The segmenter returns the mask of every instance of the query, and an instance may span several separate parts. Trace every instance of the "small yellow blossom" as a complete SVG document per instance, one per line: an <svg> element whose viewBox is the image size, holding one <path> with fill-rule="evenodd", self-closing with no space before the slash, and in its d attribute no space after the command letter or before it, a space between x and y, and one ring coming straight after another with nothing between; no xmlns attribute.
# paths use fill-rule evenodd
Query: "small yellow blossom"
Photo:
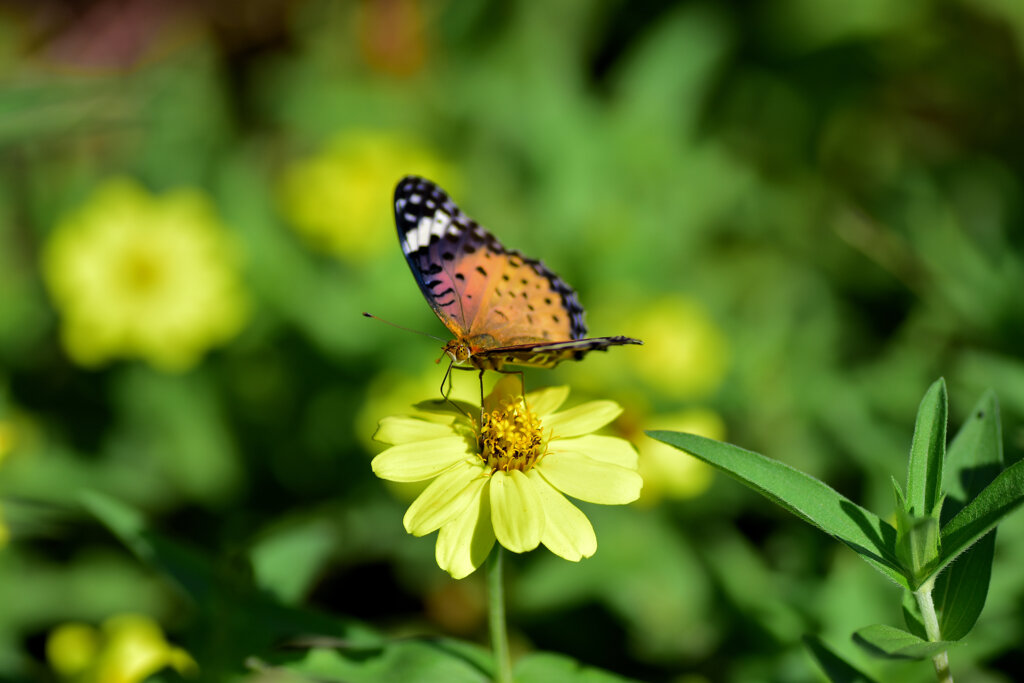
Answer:
<svg viewBox="0 0 1024 683"><path fill-rule="evenodd" d="M405 530L418 537L439 530L435 556L439 566L457 579L471 574L486 558L496 540L512 552L526 552L542 544L557 555L575 562L596 552L596 535L587 517L564 496L600 504L624 504L637 500L642 484L633 447L621 438L590 434L614 420L623 409L612 401L594 401L557 413L569 394L568 387L552 387L522 396L519 377L509 376L501 380L484 400L483 410L463 403L460 413L443 401L420 405L420 416L383 418L375 438L392 446L373 459L372 466L376 476L393 481L432 481L405 513Z"/></svg>
<svg viewBox="0 0 1024 683"><path fill-rule="evenodd" d="M281 206L291 225L315 247L352 263L359 263L367 257L394 247L393 210L390 202L380 198L390 196L397 181L406 174L413 173L440 180L451 179L452 173L448 165L424 145L401 135L367 130L353 130L338 134L320 154L294 164L285 170L280 185Z"/></svg>
<svg viewBox="0 0 1024 683"><path fill-rule="evenodd" d="M12 420L0 418L0 465L14 449L16 438L15 426Z"/></svg>
<svg viewBox="0 0 1024 683"><path fill-rule="evenodd" d="M164 668L171 667L179 673L191 675L197 671L197 664L187 652L168 643L159 625L149 617L131 614L123 614L106 619L99 629L86 624L70 623L60 626L51 633L46 644L47 660L60 679L72 683L139 683Z"/></svg>
<svg viewBox="0 0 1024 683"><path fill-rule="evenodd" d="M664 395L680 399L689 399L707 396L718 388L724 376L728 361L726 337L699 304L681 296L668 296L660 299L641 309L635 317L623 323L630 335L644 340L645 352L641 354L628 354L627 360L646 384L658 390Z"/></svg>
<svg viewBox="0 0 1024 683"><path fill-rule="evenodd" d="M7 455L13 450L15 443L15 428L12 420L0 418L0 465L2 465ZM8 544L11 534L8 526L4 523L3 516L3 509L0 505L0 549L2 549Z"/></svg>
<svg viewBox="0 0 1024 683"><path fill-rule="evenodd" d="M640 502L651 504L664 497L679 499L693 498L707 490L712 480L713 468L701 460L661 442L644 437L639 440L639 470L644 480L644 487ZM713 411L705 409L693 409L670 415L654 416L646 422L645 429L663 429L697 434L718 440L725 439L725 424L721 417Z"/></svg>
<svg viewBox="0 0 1024 683"><path fill-rule="evenodd" d="M3 520L3 510L0 506L0 551L9 543L11 533L9 529Z"/></svg>
<svg viewBox="0 0 1024 683"><path fill-rule="evenodd" d="M180 190L156 198L133 181L119 179L102 185L83 206L60 222L43 250L43 274L62 319L62 338L69 355L82 366L96 366L117 357L138 357L164 370L184 370L195 364L205 351L237 334L245 319L245 306L233 246L207 198L195 190Z"/></svg>

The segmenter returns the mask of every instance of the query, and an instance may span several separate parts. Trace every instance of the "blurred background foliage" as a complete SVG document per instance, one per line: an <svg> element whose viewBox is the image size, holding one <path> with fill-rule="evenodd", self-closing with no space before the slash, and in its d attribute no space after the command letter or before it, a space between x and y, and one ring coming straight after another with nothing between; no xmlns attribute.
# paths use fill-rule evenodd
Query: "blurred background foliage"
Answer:
<svg viewBox="0 0 1024 683"><path fill-rule="evenodd" d="M1009 463L1024 452L1024 5L1014 0L667 2L320 1L39 0L0 3L0 680L173 679L198 664L204 680L240 679L247 658L296 633L433 633L484 642L483 577L453 582L433 564L433 540L406 537L400 522L409 494L371 477L375 421L438 392L438 344L359 317L364 309L416 329L441 333L396 247L390 204L395 181L408 172L433 178L506 244L543 259L581 292L592 333L637 335L647 343L526 377L530 386L568 382L575 396L613 397L627 408L614 428L639 446L646 484L643 500L623 509L586 508L599 535L597 556L574 566L543 551L512 559L509 614L518 650L553 650L647 681L822 681L799 641L811 632L883 680L928 680L928 665L865 660L848 639L854 627L899 620L899 593L846 549L746 491L644 438L644 428L691 430L737 443L809 471L873 510L893 509L890 476L902 479L918 399L938 375L950 382L952 430L987 386L999 393ZM1000 527L989 604L969 645L954 651L957 680L1009 681L1019 674L1024 632L1024 522L1019 514ZM129 641L151 657L113 674L108 660ZM132 507L159 533L158 542L132 532ZM137 557L159 558L177 583ZM126 509L87 503L98 493Z"/></svg>

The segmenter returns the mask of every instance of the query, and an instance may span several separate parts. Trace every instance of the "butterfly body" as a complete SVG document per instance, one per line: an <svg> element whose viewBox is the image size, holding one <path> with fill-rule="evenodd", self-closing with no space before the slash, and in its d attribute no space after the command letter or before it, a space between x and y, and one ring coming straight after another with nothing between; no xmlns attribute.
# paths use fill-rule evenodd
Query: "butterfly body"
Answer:
<svg viewBox="0 0 1024 683"><path fill-rule="evenodd" d="M606 350L609 346L643 343L627 336L587 338L583 309L574 290L540 261L504 247L492 234L463 213L442 189L426 179L410 176L401 180L395 190L395 216L400 244L418 285L437 316L455 336L443 349L454 364L498 371L509 365L550 368L565 360L578 360L591 350Z"/></svg>

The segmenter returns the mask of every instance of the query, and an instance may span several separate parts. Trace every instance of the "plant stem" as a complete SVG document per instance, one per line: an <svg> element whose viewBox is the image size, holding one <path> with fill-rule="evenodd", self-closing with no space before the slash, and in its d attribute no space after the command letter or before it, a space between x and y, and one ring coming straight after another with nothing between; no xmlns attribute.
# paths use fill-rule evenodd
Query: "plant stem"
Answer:
<svg viewBox="0 0 1024 683"><path fill-rule="evenodd" d="M941 634L932 596L933 582L929 580L917 590L913 594L921 612L926 632L930 641L935 642L941 640ZM949 668L948 651L943 651L931 657L939 683L953 683L953 678Z"/></svg>
<svg viewBox="0 0 1024 683"><path fill-rule="evenodd" d="M503 576L503 550L499 543L495 545L488 559L488 578L489 626L496 673L495 679L497 683L513 683L511 662L509 652L506 621Z"/></svg>

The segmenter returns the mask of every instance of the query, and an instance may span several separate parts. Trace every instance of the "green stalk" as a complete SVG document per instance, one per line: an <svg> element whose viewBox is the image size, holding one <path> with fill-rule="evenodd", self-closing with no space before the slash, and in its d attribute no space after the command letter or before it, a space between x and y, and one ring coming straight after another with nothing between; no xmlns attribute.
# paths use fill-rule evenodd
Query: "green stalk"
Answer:
<svg viewBox="0 0 1024 683"><path fill-rule="evenodd" d="M503 574L503 551L501 545L496 543L489 557L487 570L488 576L489 626L496 673L495 683L513 683L512 672L508 643L505 609Z"/></svg>
<svg viewBox="0 0 1024 683"><path fill-rule="evenodd" d="M929 641L935 642L941 640L941 634L932 596L932 591L934 584L934 580L929 580L913 593L921 612L925 628ZM933 663L939 683L953 683L953 678L949 668L948 651L942 651L932 657Z"/></svg>

